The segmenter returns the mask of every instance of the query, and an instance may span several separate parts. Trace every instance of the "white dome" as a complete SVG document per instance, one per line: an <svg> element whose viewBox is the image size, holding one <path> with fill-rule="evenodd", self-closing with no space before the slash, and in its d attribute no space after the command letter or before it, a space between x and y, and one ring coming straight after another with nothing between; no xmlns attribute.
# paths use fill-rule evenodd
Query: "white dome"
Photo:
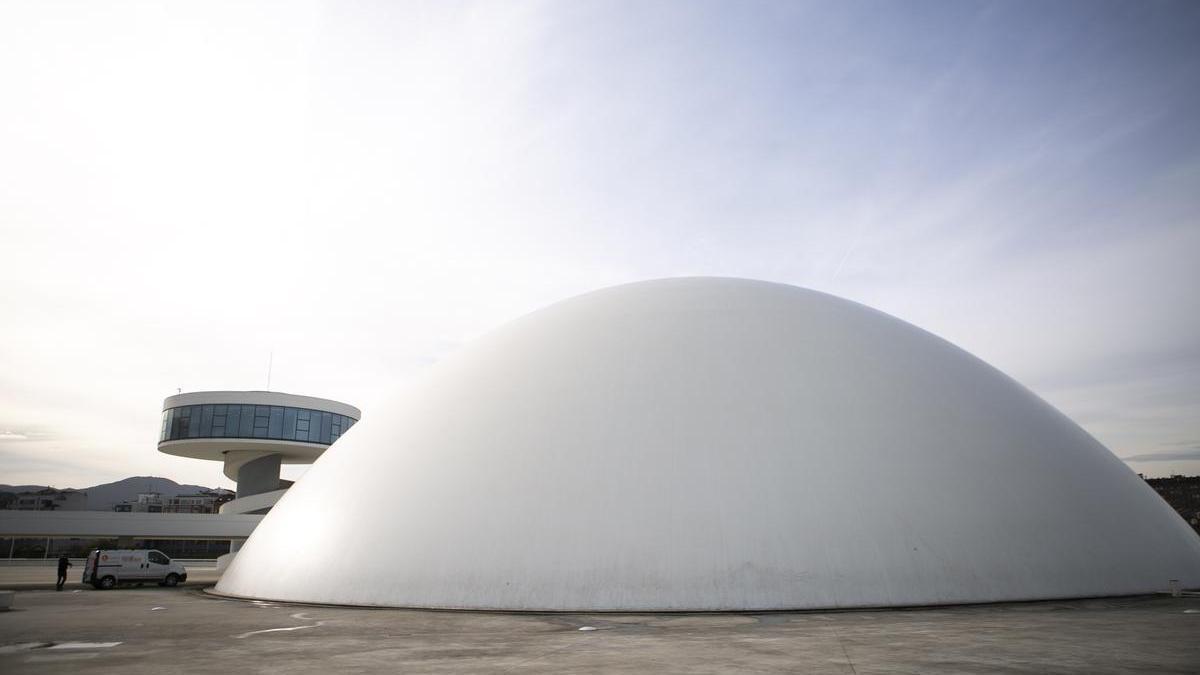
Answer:
<svg viewBox="0 0 1200 675"><path fill-rule="evenodd" d="M730 610L893 606L1134 594L1166 589L1170 579L1200 586L1200 538L1134 473L1082 429L1020 385L964 351L905 322L846 300L790 286L744 280L693 278L635 283L576 297L510 323L438 366L389 405L375 409L324 454L256 529L218 585L219 592L255 598L341 604L527 610Z"/></svg>

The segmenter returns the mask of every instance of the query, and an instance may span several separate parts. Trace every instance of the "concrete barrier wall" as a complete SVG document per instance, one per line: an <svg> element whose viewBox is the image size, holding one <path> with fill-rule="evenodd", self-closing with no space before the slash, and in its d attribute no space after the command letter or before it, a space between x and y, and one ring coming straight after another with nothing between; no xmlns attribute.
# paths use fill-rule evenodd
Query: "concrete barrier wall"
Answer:
<svg viewBox="0 0 1200 675"><path fill-rule="evenodd" d="M124 513L83 511L0 511L0 535L5 538L72 537L129 537L137 539L246 539L262 519L262 515Z"/></svg>
<svg viewBox="0 0 1200 675"><path fill-rule="evenodd" d="M0 567L54 567L57 563L57 557L50 558L0 558ZM200 567L216 567L216 559L191 559L173 558L172 562L177 562L187 567L191 566ZM74 566L68 571L73 572L81 567L87 560L81 558L68 558Z"/></svg>

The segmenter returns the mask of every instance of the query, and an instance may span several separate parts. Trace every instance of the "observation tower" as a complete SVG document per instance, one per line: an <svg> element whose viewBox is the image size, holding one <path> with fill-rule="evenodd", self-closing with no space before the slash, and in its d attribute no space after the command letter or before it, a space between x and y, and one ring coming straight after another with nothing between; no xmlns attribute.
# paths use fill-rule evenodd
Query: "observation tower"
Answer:
<svg viewBox="0 0 1200 675"><path fill-rule="evenodd" d="M333 400L268 391L211 391L183 393L164 399L159 451L167 454L223 462L225 475L236 482L236 498L221 507L221 514L264 514L280 499L292 482L280 479L281 464L310 464L361 418L361 412L353 406Z"/></svg>

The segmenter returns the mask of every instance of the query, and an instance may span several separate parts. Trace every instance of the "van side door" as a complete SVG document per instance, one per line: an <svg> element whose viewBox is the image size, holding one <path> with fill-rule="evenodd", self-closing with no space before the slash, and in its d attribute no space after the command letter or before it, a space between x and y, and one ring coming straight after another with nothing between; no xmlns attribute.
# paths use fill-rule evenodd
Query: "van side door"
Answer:
<svg viewBox="0 0 1200 675"><path fill-rule="evenodd" d="M147 566L145 556L138 551L131 551L120 554L120 560L122 564L119 579L140 579L145 578L148 574Z"/></svg>

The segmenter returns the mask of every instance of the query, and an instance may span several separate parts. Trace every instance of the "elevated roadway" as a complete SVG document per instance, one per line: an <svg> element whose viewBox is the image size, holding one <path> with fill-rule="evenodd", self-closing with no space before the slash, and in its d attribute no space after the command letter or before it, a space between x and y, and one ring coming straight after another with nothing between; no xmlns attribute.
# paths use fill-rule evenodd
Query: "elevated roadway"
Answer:
<svg viewBox="0 0 1200 675"><path fill-rule="evenodd" d="M51 537L55 538L78 537L202 540L245 540L262 519L262 515L240 514L219 514L129 513L90 511L28 511L0 510L0 537Z"/></svg>

